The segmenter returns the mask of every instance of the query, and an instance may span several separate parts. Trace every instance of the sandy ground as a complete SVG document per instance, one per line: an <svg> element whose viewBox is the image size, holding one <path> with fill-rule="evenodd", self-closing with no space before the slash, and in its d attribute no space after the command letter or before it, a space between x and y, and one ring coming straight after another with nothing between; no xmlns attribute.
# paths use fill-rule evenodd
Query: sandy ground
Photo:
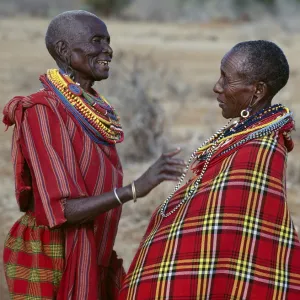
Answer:
<svg viewBox="0 0 300 300"><path fill-rule="evenodd" d="M169 120L169 135L170 146L180 144L184 145L184 153L185 157L197 145L214 130L221 126L224 122L220 116L219 109L214 100L211 90L213 85L218 78L220 59L234 44L242 40L253 39L270 39L280 44L286 53L291 65L291 78L289 84L276 98L276 102L281 102L289 106L295 113L295 118L300 121L300 103L297 98L297 94L300 77L300 61L298 57L300 46L300 40L298 35L290 35L284 31L272 21L256 24L210 24L206 25L192 24L169 24L161 25L146 23L122 23L115 21L108 21L108 26L112 39L112 45L116 53L121 50L129 56L140 55L150 55L156 67L163 65L172 71L176 87L187 83L194 91L175 104L170 98L162 99L161 103ZM48 21L35 19L8 19L0 21L0 34L1 38L0 57L0 87L1 91L0 108L13 96L30 94L39 88L38 75L54 65L44 46L43 37ZM140 199L138 205L129 204L125 206L115 247L122 258L127 269L134 252L147 224L150 214L172 189L173 184L164 184L154 191L145 199ZM0 253L2 253L3 243L6 235L13 222L20 216L14 199L14 187L10 157L10 146L11 130L5 133L1 129L0 134ZM299 142L300 138L299 132L295 132L295 148L289 159L288 184L288 202L296 227L300 226L300 204L298 187L300 182ZM125 164L125 183L135 178L146 168L149 163L137 164ZM0 267L0 300L8 299L6 291L1 262Z"/></svg>

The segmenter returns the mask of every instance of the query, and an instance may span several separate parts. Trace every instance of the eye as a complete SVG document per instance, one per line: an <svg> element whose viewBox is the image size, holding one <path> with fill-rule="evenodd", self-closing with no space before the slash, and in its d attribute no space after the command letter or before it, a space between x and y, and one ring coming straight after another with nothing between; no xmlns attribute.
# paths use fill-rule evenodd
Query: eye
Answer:
<svg viewBox="0 0 300 300"><path fill-rule="evenodd" d="M101 37L94 37L92 40L92 41L97 43L101 43L102 39Z"/></svg>
<svg viewBox="0 0 300 300"><path fill-rule="evenodd" d="M222 71L221 73L221 77L224 83L227 83L228 79L228 78L224 72Z"/></svg>
<svg viewBox="0 0 300 300"><path fill-rule="evenodd" d="M106 41L109 45L110 43L110 37L105 37L97 36L93 38L92 41L93 42L97 43L101 43L102 41Z"/></svg>

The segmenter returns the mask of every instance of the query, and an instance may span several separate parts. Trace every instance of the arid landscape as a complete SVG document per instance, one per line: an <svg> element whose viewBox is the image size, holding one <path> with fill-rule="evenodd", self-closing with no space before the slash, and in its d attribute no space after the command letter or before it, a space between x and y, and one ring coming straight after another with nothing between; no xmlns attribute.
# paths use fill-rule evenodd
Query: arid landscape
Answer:
<svg viewBox="0 0 300 300"><path fill-rule="evenodd" d="M112 45L117 59L112 66L112 76L108 81L97 85L97 89L105 94L117 108L127 130L128 137L119 148L124 164L125 184L139 176L163 149L181 146L183 158L188 159L190 153L226 121L222 118L212 88L218 78L220 61L223 55L238 41L253 39L265 39L272 40L279 44L287 55L291 68L291 77L289 83L274 100L286 105L294 111L297 127L300 123L300 102L298 98L300 79L300 34L287 32L272 20L267 19L256 23L237 23L181 24L169 23L163 24L124 22L108 20L107 25L112 38ZM1 112L6 102L15 95L28 95L40 88L38 76L55 65L44 46L44 34L47 27L48 19L11 18L0 20L0 35L1 39L0 56L0 85L1 95L0 104ZM137 204L125 204L115 248L122 258L127 269L144 231L151 213L165 198L175 185L170 183L160 186L144 199L139 199ZM14 221L21 215L18 211L14 195L14 187L10 151L12 128L5 132L4 124L0 131L0 254L2 256L4 239ZM289 155L288 166L288 202L297 231L300 223L300 131L294 131L295 150ZM2 261L0 267L0 300L8 299L3 272ZM146 124L152 124L147 130L142 126L145 119L152 112L154 117ZM139 157L138 153L146 153L151 145L152 149L146 159L142 160L143 156ZM139 89L143 94L134 92ZM156 137L150 136L155 131ZM139 123L138 114L142 116Z"/></svg>

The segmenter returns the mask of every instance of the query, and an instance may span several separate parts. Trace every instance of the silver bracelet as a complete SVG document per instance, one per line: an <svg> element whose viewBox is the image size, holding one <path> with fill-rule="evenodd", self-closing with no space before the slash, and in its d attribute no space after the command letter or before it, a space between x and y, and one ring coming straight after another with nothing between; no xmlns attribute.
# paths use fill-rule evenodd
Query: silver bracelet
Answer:
<svg viewBox="0 0 300 300"><path fill-rule="evenodd" d="M117 200L120 204L121 206L123 204L118 196L116 190L118 189L114 188L113 192L114 190L114 194Z"/></svg>

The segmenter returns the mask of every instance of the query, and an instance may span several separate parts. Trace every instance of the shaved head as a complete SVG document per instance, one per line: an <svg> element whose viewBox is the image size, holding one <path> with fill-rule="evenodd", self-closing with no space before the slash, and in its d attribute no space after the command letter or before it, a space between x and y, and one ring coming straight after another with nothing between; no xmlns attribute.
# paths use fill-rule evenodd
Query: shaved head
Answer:
<svg viewBox="0 0 300 300"><path fill-rule="evenodd" d="M84 17L98 18L97 16L89 12L81 10L74 10L72 11L68 11L60 14L55 17L50 23L47 30L45 40L47 49L52 57L57 61L57 57L56 44L60 41L64 41L70 43L78 38L81 33L82 29L84 26L80 20Z"/></svg>
<svg viewBox="0 0 300 300"><path fill-rule="evenodd" d="M106 24L99 18L95 15L89 12L81 10L74 10L65 12L55 17L49 24L45 39L46 45L49 52L56 62L59 68L65 73L69 75L72 79L86 87L88 91L94 81L100 81L108 78L109 74L109 64L113 56L113 51L110 45L110 36L108 32Z"/></svg>

